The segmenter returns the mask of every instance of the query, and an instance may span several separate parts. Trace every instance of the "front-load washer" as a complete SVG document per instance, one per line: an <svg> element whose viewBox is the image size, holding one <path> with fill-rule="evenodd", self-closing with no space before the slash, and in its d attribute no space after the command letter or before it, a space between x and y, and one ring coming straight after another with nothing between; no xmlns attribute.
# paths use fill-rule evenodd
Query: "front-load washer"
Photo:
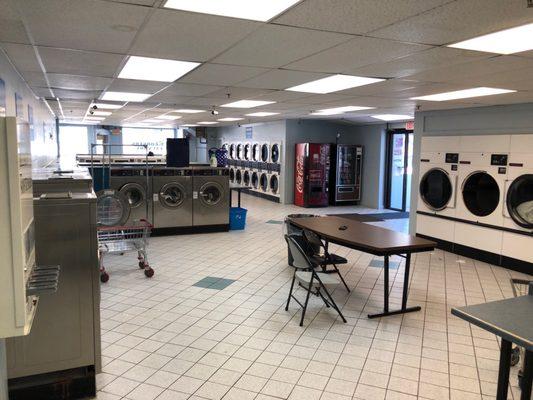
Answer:
<svg viewBox="0 0 533 400"><path fill-rule="evenodd" d="M111 168L109 172L110 176L109 182L110 188L116 190L128 203L130 210L128 218L124 221L124 225L130 225L143 219L151 219L151 209L152 203L150 198L151 196L149 188L149 170L146 166L140 167L129 167Z"/></svg>
<svg viewBox="0 0 533 400"><path fill-rule="evenodd" d="M152 174L154 228L164 228L187 227L192 226L193 205L192 200L192 173L191 169L185 168L154 168Z"/></svg>
<svg viewBox="0 0 533 400"><path fill-rule="evenodd" d="M193 226L225 225L229 225L229 187L228 170L224 168L193 168Z"/></svg>
<svg viewBox="0 0 533 400"><path fill-rule="evenodd" d="M533 135L511 135L511 142L506 187L504 211L504 226L502 252L503 256L533 264L533 145Z"/></svg>
<svg viewBox="0 0 533 400"><path fill-rule="evenodd" d="M253 142L251 147L252 151L251 156L251 161L253 161L257 162L261 161L261 143L255 142Z"/></svg>
<svg viewBox="0 0 533 400"><path fill-rule="evenodd" d="M457 203L454 243L500 255L502 246L503 232L500 228L505 224L503 219L505 182L507 177L508 154L510 147L510 135L493 135L491 136L463 136L460 141L461 149L459 160L459 180L460 190Z"/></svg>
<svg viewBox="0 0 533 400"><path fill-rule="evenodd" d="M281 142L272 142L270 146L270 162L275 164L279 164L281 159Z"/></svg>
<svg viewBox="0 0 533 400"><path fill-rule="evenodd" d="M459 137L423 137L421 146L420 167L417 213L417 233L450 242L454 241L454 232L455 224L453 220L439 217L455 217L456 210L458 171L460 141Z"/></svg>
<svg viewBox="0 0 533 400"><path fill-rule="evenodd" d="M279 197L280 197L280 187L279 174L276 172L272 172L274 173L269 174L269 192L272 196Z"/></svg>
<svg viewBox="0 0 533 400"><path fill-rule="evenodd" d="M259 188L260 192L267 194L269 193L269 177L267 172L265 171L259 173Z"/></svg>

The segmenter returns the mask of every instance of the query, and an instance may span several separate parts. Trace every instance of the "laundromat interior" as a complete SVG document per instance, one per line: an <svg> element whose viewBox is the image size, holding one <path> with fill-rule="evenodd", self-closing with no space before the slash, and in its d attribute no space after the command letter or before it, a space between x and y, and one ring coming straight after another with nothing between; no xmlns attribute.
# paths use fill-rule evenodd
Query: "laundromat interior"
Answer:
<svg viewBox="0 0 533 400"><path fill-rule="evenodd" d="M533 360L533 0L0 0L0 400L532 400Z"/></svg>

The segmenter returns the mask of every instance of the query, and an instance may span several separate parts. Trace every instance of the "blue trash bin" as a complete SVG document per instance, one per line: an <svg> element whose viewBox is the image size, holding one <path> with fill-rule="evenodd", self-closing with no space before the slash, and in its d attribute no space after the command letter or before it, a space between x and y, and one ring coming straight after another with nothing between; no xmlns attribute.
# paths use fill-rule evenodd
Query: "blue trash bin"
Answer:
<svg viewBox="0 0 533 400"><path fill-rule="evenodd" d="M245 229L247 209L243 208L236 207L232 207L230 210L230 230L243 230Z"/></svg>

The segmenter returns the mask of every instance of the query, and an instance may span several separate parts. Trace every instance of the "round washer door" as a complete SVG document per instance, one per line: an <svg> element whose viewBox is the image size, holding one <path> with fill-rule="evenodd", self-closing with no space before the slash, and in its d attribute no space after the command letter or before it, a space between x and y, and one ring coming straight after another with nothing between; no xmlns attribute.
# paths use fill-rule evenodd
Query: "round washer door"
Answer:
<svg viewBox="0 0 533 400"><path fill-rule="evenodd" d="M514 180L509 187L506 200L508 212L515 223L524 228L529 229L533 229L533 174L524 174Z"/></svg>
<svg viewBox="0 0 533 400"><path fill-rule="evenodd" d="M261 161L266 162L268 161L269 150L269 146L267 144L263 144L261 147Z"/></svg>
<svg viewBox="0 0 533 400"><path fill-rule="evenodd" d="M235 171L232 167L229 171L229 173L230 181L233 182L235 181Z"/></svg>
<svg viewBox="0 0 533 400"><path fill-rule="evenodd" d="M452 198L453 190L449 174L444 170L437 167L426 172L420 181L420 185L419 190L421 198L428 208L437 211L443 210Z"/></svg>
<svg viewBox="0 0 533 400"><path fill-rule="evenodd" d="M244 159L246 160L250 160L251 158L251 146L250 144L246 144L244 147Z"/></svg>
<svg viewBox="0 0 533 400"><path fill-rule="evenodd" d="M273 163L277 163L279 162L280 152L279 146L278 144L274 144L271 148L271 160Z"/></svg>
<svg viewBox="0 0 533 400"><path fill-rule="evenodd" d="M222 200L223 194L223 190L221 185L215 182L208 182L202 186L199 192L199 198L204 205L209 206L214 206L218 204Z"/></svg>
<svg viewBox="0 0 533 400"><path fill-rule="evenodd" d="M491 175L484 171L477 171L470 174L465 180L462 187L462 193L464 204L470 212L476 216L483 217L487 216L494 212L499 204L500 196L500 190L497 182Z"/></svg>
<svg viewBox="0 0 533 400"><path fill-rule="evenodd" d="M104 226L119 226L124 224L129 217L131 209L127 200L119 193L113 190L103 190L97 193L97 224Z"/></svg>
<svg viewBox="0 0 533 400"><path fill-rule="evenodd" d="M232 159L236 159L236 148L235 144L231 144L229 147L229 157Z"/></svg>
<svg viewBox="0 0 533 400"><path fill-rule="evenodd" d="M236 183L241 184L242 180L242 174L241 170L237 170L235 175L235 179Z"/></svg>
<svg viewBox="0 0 533 400"><path fill-rule="evenodd" d="M252 185L254 189L257 189L259 185L259 177L257 172L253 172L252 175L251 179Z"/></svg>
<svg viewBox="0 0 533 400"><path fill-rule="evenodd" d="M259 161L260 159L260 145L256 143L252 147L252 160L255 161Z"/></svg>
<svg viewBox="0 0 533 400"><path fill-rule="evenodd" d="M276 175L272 175L270 179L269 186L272 193L277 194L279 189L279 183L278 176Z"/></svg>
<svg viewBox="0 0 533 400"><path fill-rule="evenodd" d="M263 173L262 173L260 177L260 186L262 191L265 192L268 190L269 185L268 178L267 174Z"/></svg>
<svg viewBox="0 0 533 400"><path fill-rule="evenodd" d="M160 189L159 196L159 200L161 205L167 208L172 209L178 208L182 205L186 198L186 194L185 190L183 186L175 182L170 183L166 184Z"/></svg>
<svg viewBox="0 0 533 400"><path fill-rule="evenodd" d="M243 145L238 143L236 151L237 158L238 160L242 160L243 158Z"/></svg>
<svg viewBox="0 0 533 400"><path fill-rule="evenodd" d="M119 192L125 199L128 203L131 208L135 208L139 207L145 203L146 197L146 192L143 187L139 184L135 183L130 183L123 185Z"/></svg>
<svg viewBox="0 0 533 400"><path fill-rule="evenodd" d="M243 183L248 186L250 183L250 172L247 170L245 170L243 176Z"/></svg>

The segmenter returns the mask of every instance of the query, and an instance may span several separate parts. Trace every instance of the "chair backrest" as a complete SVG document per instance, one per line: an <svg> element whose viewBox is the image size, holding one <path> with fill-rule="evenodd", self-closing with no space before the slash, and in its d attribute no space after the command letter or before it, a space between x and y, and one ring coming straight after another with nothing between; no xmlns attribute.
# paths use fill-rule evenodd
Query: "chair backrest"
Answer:
<svg viewBox="0 0 533 400"><path fill-rule="evenodd" d="M308 230L304 230L303 235L308 244L308 247L310 251L317 255L321 253L321 250L323 246L323 244L321 240L317 234L313 232Z"/></svg>
<svg viewBox="0 0 533 400"><path fill-rule="evenodd" d="M284 235L285 239L287 243L291 254L293 259L293 262L291 266L297 269L309 269L313 267L307 256L301 245L297 241L298 237L292 235ZM299 237L301 240L301 235Z"/></svg>

